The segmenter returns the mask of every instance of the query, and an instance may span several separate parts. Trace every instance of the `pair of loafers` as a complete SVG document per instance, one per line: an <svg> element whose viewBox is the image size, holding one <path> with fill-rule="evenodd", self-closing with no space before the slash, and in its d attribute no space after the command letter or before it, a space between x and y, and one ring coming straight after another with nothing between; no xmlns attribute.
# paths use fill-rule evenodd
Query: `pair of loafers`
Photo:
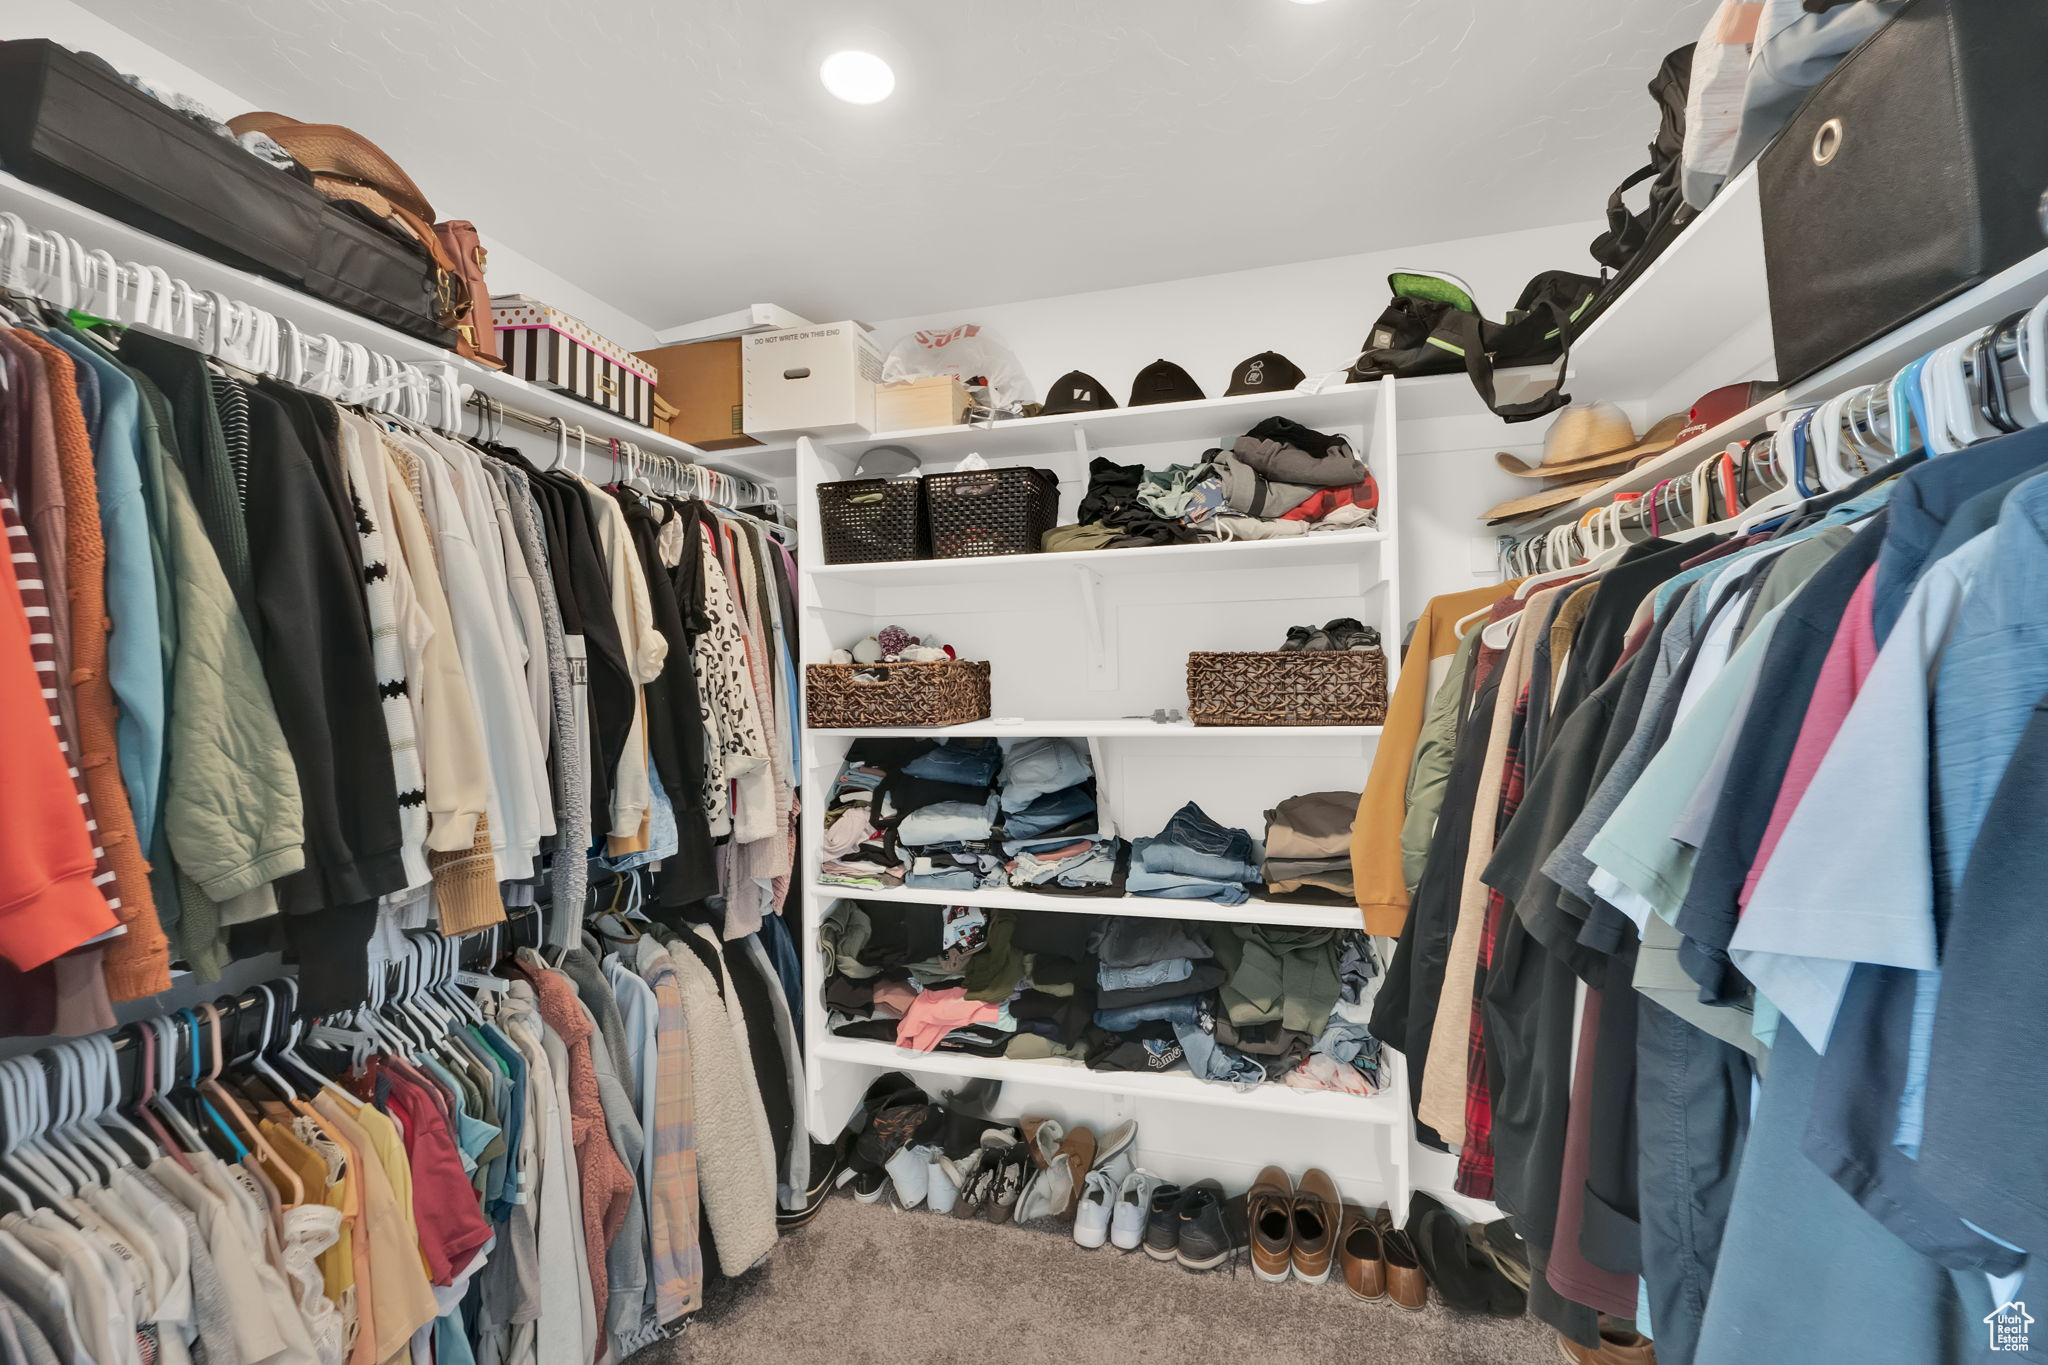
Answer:
<svg viewBox="0 0 2048 1365"><path fill-rule="evenodd" d="M1391 1300L1397 1307L1418 1312L1427 1305L1429 1283L1411 1238L1404 1229L1394 1227L1387 1209L1381 1209L1369 1214L1359 1209L1347 1207L1348 1223L1340 1249L1339 1262L1346 1287L1353 1296L1366 1301Z"/></svg>

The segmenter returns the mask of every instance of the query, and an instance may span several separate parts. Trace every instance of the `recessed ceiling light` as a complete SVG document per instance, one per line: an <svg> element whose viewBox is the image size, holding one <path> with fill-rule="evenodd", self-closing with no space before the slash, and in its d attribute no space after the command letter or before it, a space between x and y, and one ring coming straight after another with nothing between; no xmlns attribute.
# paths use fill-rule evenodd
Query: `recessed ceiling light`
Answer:
<svg viewBox="0 0 2048 1365"><path fill-rule="evenodd" d="M820 77L827 90L839 99L856 104L873 104L887 98L894 90L895 80L891 67L880 57L866 51L848 50L832 54L820 66Z"/></svg>

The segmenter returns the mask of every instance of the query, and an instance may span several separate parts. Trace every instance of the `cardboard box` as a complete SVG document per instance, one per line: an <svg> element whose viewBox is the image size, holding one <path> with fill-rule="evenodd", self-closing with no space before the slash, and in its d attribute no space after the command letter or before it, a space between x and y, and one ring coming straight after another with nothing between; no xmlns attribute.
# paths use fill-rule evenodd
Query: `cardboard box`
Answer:
<svg viewBox="0 0 2048 1365"><path fill-rule="evenodd" d="M655 391L677 409L666 434L705 450L722 450L759 444L744 432L742 411L741 341L737 338L665 347L637 353L638 358L654 366L659 372Z"/></svg>
<svg viewBox="0 0 2048 1365"><path fill-rule="evenodd" d="M886 432L961 425L974 405L971 393L957 377L945 375L883 385L877 389L875 418L876 430Z"/></svg>
<svg viewBox="0 0 2048 1365"><path fill-rule="evenodd" d="M744 426L747 435L764 440L804 435L826 436L868 433L875 429L875 394L882 367L881 353L864 326L851 320L747 335L742 338Z"/></svg>

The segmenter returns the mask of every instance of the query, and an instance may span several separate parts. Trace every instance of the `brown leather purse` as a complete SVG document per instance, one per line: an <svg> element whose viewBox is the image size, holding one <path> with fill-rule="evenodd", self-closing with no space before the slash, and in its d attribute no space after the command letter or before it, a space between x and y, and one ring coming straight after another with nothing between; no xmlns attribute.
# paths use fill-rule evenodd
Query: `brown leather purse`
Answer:
<svg viewBox="0 0 2048 1365"><path fill-rule="evenodd" d="M457 333L456 354L498 369L506 365L498 352L484 277L485 254L473 224L459 219L434 226L434 210L424 194L397 163L367 138L340 125L308 124L267 110L238 115L227 124L237 136L260 131L275 141L312 174L315 188L330 198L354 201L396 224L420 245L434 265L439 321Z"/></svg>

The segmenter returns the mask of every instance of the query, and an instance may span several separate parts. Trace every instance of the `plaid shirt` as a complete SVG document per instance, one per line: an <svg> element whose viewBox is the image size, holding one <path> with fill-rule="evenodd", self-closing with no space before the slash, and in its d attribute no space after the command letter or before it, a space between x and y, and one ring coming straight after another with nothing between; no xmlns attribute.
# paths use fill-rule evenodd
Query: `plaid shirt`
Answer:
<svg viewBox="0 0 2048 1365"><path fill-rule="evenodd" d="M1468 1197L1490 1200L1494 1197L1495 1156L1491 1141L1493 1106L1486 1063L1484 997L1489 969L1508 906L1502 892L1489 887L1473 983L1465 1107L1465 1141L1461 1149L1454 1189ZM1526 772L1522 754L1528 723L1529 691L1525 685L1516 702L1505 752L1506 765L1497 813L1496 832L1504 830L1518 809L1525 790Z"/></svg>
<svg viewBox="0 0 2048 1365"><path fill-rule="evenodd" d="M655 1175L648 1193L652 1276L659 1320L666 1326L702 1307L703 1263L699 1234L699 1190L694 1128L693 1083L681 982L669 955L649 936L639 941L636 967L655 995L657 1036L655 1121L645 1133Z"/></svg>

